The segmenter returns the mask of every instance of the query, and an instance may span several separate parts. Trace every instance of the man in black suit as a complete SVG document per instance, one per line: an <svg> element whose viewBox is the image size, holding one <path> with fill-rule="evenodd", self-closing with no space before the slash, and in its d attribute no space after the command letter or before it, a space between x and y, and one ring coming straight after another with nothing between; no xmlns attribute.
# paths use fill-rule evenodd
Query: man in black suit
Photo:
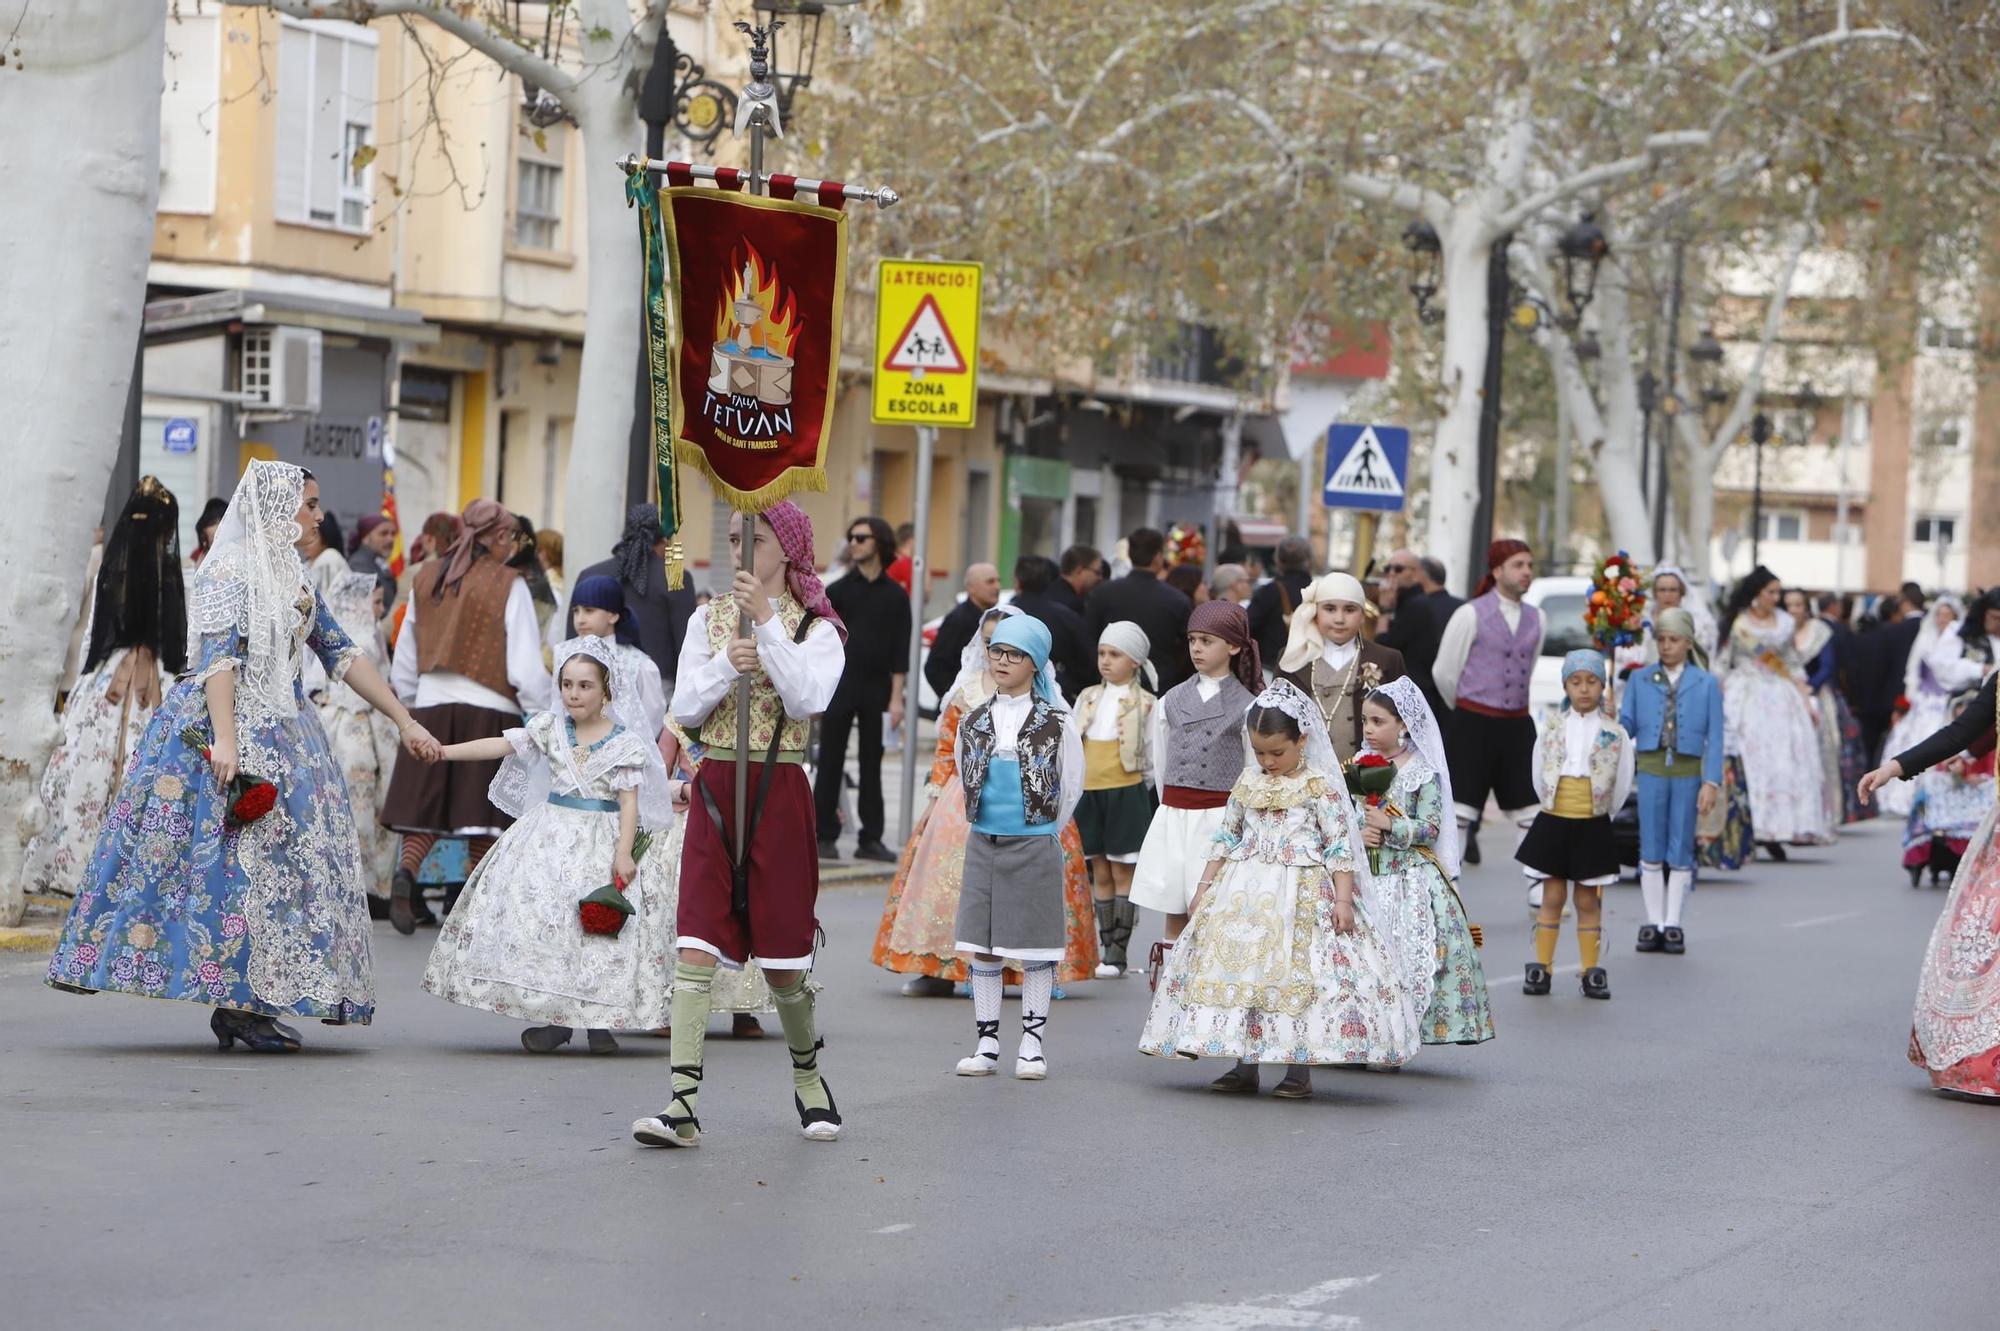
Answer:
<svg viewBox="0 0 2000 1331"><path fill-rule="evenodd" d="M1191 599L1160 579L1165 570L1164 535L1154 528L1139 528L1127 537L1127 551L1133 571L1096 587L1087 600L1087 630L1093 648L1107 623L1130 620L1144 630L1151 644L1151 658L1162 694L1192 674L1186 640L1187 626L1193 607Z"/></svg>
<svg viewBox="0 0 2000 1331"><path fill-rule="evenodd" d="M1058 684L1067 700L1073 702L1082 689L1099 682L1094 640L1090 637L1085 619L1055 598L1053 588L1061 584L1057 563L1043 555L1020 555L1015 566L1015 595L1012 605L1023 613L1038 620L1050 630L1053 645L1050 659L1055 666Z"/></svg>
<svg viewBox="0 0 2000 1331"><path fill-rule="evenodd" d="M964 578L965 597L945 615L933 639L922 673L937 697L940 710L949 702L947 695L960 670L963 650L977 631L981 616L999 602L1000 586L998 571L992 564L969 565Z"/></svg>
<svg viewBox="0 0 2000 1331"><path fill-rule="evenodd" d="M1275 551L1276 572L1272 580L1254 591L1248 611L1251 635L1256 640L1266 673L1275 673L1288 641L1291 617L1311 582L1312 549L1309 541L1300 536L1289 536L1279 543Z"/></svg>
<svg viewBox="0 0 2000 1331"><path fill-rule="evenodd" d="M1393 617L1390 627L1377 637L1378 644L1400 651L1409 677L1419 685L1435 716L1441 719L1448 714L1433 679L1433 668L1446 624L1461 602L1442 586L1443 565L1434 559L1426 559L1412 549L1394 551L1385 569L1394 592Z"/></svg>
<svg viewBox="0 0 2000 1331"><path fill-rule="evenodd" d="M1049 597L1081 618L1085 616L1088 595L1104 580L1102 555L1095 547L1077 543L1064 551L1061 557L1058 579L1048 588ZM1092 674L1095 683L1095 669L1093 663Z"/></svg>
<svg viewBox="0 0 2000 1331"><path fill-rule="evenodd" d="M1885 595L1880 606L1881 627L1856 638L1851 658L1854 664L1849 681L1849 699L1860 725L1871 768L1881 762L1883 745L1894 722L1895 702L1903 694L1908 658L1923 627L1923 612L1896 594Z"/></svg>

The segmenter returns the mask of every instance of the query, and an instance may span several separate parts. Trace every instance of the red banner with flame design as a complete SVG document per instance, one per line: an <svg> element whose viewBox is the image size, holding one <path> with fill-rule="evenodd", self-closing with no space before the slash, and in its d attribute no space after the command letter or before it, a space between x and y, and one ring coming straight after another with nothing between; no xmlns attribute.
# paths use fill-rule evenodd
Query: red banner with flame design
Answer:
<svg viewBox="0 0 2000 1331"><path fill-rule="evenodd" d="M837 209L698 186L662 190L667 247L678 333L673 365L672 425L678 461L703 471L718 494L739 511L759 512L798 492L826 490L825 452L833 414L847 259L846 215Z"/></svg>

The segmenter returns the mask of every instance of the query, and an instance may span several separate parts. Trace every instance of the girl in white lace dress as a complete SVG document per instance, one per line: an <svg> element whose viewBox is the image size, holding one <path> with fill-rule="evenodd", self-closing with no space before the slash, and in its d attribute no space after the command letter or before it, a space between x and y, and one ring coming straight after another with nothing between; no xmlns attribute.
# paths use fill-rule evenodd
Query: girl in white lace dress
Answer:
<svg viewBox="0 0 2000 1331"><path fill-rule="evenodd" d="M1370 914L1378 908L1357 823L1316 702L1282 679L1259 696L1246 719L1246 731L1255 759L1235 786L1192 907L1190 921L1168 959L1139 1045L1143 1053L1166 1056L1234 1058L1238 1066L1211 1085L1221 1091L1255 1092L1262 1063L1292 1065L1275 1093L1284 1098L1309 1098L1311 1064L1400 1066L1419 1048L1419 1017L1410 985L1391 957Z"/></svg>
<svg viewBox="0 0 2000 1331"><path fill-rule="evenodd" d="M1725 700L1725 753L1742 758L1755 840L1783 858L1782 845L1830 842L1833 832L1823 792L1824 778L1818 730L1803 667L1798 657L1793 619L1779 607L1781 588L1776 576L1760 565L1739 584L1728 606L1728 620L1716 662Z"/></svg>
<svg viewBox="0 0 2000 1331"><path fill-rule="evenodd" d="M444 746L447 760L505 760L488 793L496 806L517 818L478 867L440 933L422 983L427 991L453 1002L536 1023L521 1036L529 1052L550 1053L568 1043L575 1027L586 1027L591 1053L615 1052L612 1029L651 1030L667 1024L674 938L671 869L664 847L671 819L665 768L655 742L639 733L645 722L619 704L628 697L635 712L639 693L628 672L617 670L611 642L586 636L561 643L555 656L564 714L539 713L503 737ZM615 880L634 909L616 937L584 933L578 910L580 900ZM642 830L662 843L636 856L636 835Z"/></svg>

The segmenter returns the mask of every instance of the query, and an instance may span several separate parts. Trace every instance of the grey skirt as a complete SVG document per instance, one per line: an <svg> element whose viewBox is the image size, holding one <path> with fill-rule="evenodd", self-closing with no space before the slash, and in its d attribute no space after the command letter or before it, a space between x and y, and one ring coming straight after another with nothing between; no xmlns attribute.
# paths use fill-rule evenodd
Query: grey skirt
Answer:
<svg viewBox="0 0 2000 1331"><path fill-rule="evenodd" d="M1065 954L1066 932L1062 849L1057 835L993 836L974 830L968 832L955 936L957 949L1027 961L1062 961Z"/></svg>

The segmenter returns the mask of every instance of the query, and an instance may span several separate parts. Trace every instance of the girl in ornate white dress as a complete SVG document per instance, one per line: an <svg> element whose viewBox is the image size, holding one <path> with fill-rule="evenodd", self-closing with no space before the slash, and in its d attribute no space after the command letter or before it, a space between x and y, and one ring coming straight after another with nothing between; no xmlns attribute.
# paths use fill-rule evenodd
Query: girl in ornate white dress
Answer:
<svg viewBox="0 0 2000 1331"><path fill-rule="evenodd" d="M1495 1033L1488 992L1473 933L1454 882L1461 871L1461 835L1454 815L1449 773L1439 729L1420 688L1406 676L1375 689L1362 702L1362 722L1367 749L1391 758L1398 771L1382 803L1362 809L1363 843L1375 856L1379 900L1398 903L1400 950L1425 1044L1474 1044L1492 1039Z"/></svg>
<svg viewBox="0 0 2000 1331"><path fill-rule="evenodd" d="M343 774L352 808L372 918L387 919L391 877L395 874L398 838L380 825L379 816L393 769L398 746L394 723L372 708L344 681L331 680L321 671L313 694L330 749ZM324 598L335 619L377 671L387 672L388 658L377 626L381 604L380 582L374 574L349 572L334 578Z"/></svg>
<svg viewBox="0 0 2000 1331"><path fill-rule="evenodd" d="M1739 583L1729 602L1715 672L1722 678L1725 706L1725 753L1742 759L1754 836L1776 859L1784 859L1784 844L1824 844L1834 835L1823 790L1825 782L1818 729L1804 671L1798 657L1793 619L1779 607L1781 588L1777 577L1761 565Z"/></svg>
<svg viewBox="0 0 2000 1331"><path fill-rule="evenodd" d="M1311 1065L1401 1066L1418 1051L1418 1015L1411 991L1373 922L1379 900L1361 848L1360 831L1317 704L1286 680L1263 691L1249 711L1244 732L1255 759L1236 784L1192 905L1190 921L1167 960L1140 1043L1141 1052L1162 1056L1234 1058L1238 1065L1211 1085L1221 1091L1255 1092L1262 1063L1291 1065L1275 1094L1285 1098L1309 1098Z"/></svg>
<svg viewBox="0 0 2000 1331"><path fill-rule="evenodd" d="M642 733L638 686L629 673L615 669L611 642L588 636L561 643L555 655L564 715L542 712L501 737L444 746L447 761L505 760L488 793L497 808L519 819L483 858L441 931L424 976L423 988L449 1001L536 1023L521 1035L529 1052L550 1053L568 1043L576 1026L586 1027L591 1053L616 1052L612 1029L651 1030L667 1024L675 932L667 856L636 851L639 831L665 840L672 817L665 769L656 745ZM581 900L606 884L616 882L634 910L616 937L584 932L578 912Z"/></svg>
<svg viewBox="0 0 2000 1331"><path fill-rule="evenodd" d="M155 477L145 476L129 499L104 545L91 599L87 631L81 655L83 671L69 694L61 719L61 736L40 780L41 823L24 854L24 876L30 891L74 896L123 778L128 756L135 752L171 679L185 668L187 655L186 602L180 566L177 500Z"/></svg>
<svg viewBox="0 0 2000 1331"><path fill-rule="evenodd" d="M1906 660L1902 695L1908 707L1890 730L1882 748L1885 755L1903 752L1947 723L1950 700L1954 691L1928 665L1932 655L1965 616L1965 606L1957 597L1941 596L1925 614L1923 624ZM1911 811L1915 790L1913 784L1899 782L1883 787L1878 797L1881 812L1902 818Z"/></svg>

